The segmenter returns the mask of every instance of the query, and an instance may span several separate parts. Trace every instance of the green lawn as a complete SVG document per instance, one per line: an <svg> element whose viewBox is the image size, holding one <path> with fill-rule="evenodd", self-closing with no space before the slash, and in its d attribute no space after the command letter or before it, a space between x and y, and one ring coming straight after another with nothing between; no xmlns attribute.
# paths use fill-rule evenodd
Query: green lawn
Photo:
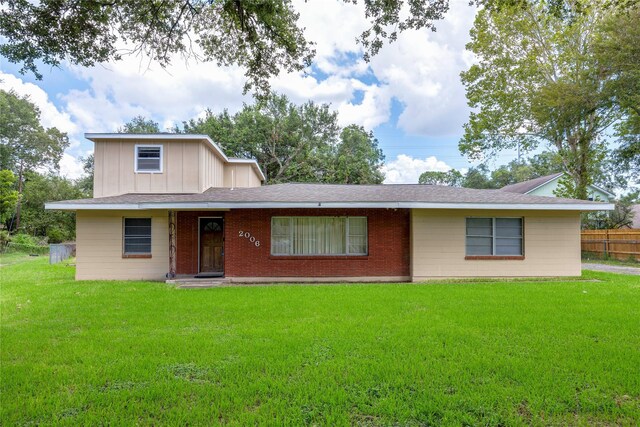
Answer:
<svg viewBox="0 0 640 427"><path fill-rule="evenodd" d="M40 259L46 258L48 261L48 255L31 255L20 252L10 252L6 253L0 253L0 267L2 267L19 263L23 263L29 261L34 261Z"/></svg>
<svg viewBox="0 0 640 427"><path fill-rule="evenodd" d="M0 268L1 303L1 337L0 408L2 425L81 425L105 423L113 425L305 424L328 425L587 425L636 425L640 417L640 277L587 272L585 278L599 281L472 283L316 286L235 287L181 291L162 283L132 282L73 282L73 267L62 265L50 266L44 258Z"/></svg>

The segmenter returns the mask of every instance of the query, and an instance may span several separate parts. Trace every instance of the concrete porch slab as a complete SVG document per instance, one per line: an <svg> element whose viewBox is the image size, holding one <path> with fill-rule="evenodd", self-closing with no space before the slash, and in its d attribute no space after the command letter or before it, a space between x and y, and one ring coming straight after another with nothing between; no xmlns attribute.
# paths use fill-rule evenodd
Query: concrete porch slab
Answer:
<svg viewBox="0 0 640 427"><path fill-rule="evenodd" d="M183 289L201 289L217 287L221 286L228 283L228 280L219 277L213 278L196 278L192 276L187 277L179 277L174 279L166 280L165 283L169 284L174 285L178 288Z"/></svg>

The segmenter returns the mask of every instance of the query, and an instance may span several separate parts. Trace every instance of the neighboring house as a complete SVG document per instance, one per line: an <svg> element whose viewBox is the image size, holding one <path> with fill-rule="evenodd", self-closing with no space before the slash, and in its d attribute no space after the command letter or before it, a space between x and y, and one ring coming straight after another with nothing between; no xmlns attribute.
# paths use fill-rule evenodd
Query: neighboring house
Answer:
<svg viewBox="0 0 640 427"><path fill-rule="evenodd" d="M166 277L221 276L226 280L240 282L275 281L412 281L449 277L580 276L580 212L612 209L612 204L518 194L497 190L481 190L425 185L346 185L292 184L262 185L265 178L255 161L228 158L212 140L202 135L154 134L86 134L95 144L95 198L47 203L46 208L77 212L77 279L162 279Z"/></svg>
<svg viewBox="0 0 640 427"><path fill-rule="evenodd" d="M633 221L630 227L631 228L636 229L640 229L640 204L636 204L632 206L633 216Z"/></svg>
<svg viewBox="0 0 640 427"><path fill-rule="evenodd" d="M554 191L558 188L560 180L565 173L561 172L521 182L503 187L501 190L508 192L531 195L555 197ZM589 185L588 190L589 200L593 200L607 202L613 202L615 198L614 194L608 191L593 185Z"/></svg>

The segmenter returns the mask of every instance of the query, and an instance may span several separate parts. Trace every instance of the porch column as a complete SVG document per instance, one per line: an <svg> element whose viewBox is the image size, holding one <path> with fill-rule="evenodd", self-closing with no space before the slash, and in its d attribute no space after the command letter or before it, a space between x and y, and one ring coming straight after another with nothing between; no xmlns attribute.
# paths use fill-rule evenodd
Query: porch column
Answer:
<svg viewBox="0 0 640 427"><path fill-rule="evenodd" d="M169 271L167 275L167 278L171 279L175 278L176 274L176 214L174 210L169 210L168 213L169 244Z"/></svg>

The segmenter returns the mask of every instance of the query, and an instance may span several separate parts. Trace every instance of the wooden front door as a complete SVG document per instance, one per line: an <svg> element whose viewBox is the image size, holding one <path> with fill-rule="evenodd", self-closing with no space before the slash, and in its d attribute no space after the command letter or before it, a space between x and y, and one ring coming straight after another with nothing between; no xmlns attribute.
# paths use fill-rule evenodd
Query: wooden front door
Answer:
<svg viewBox="0 0 640 427"><path fill-rule="evenodd" d="M199 218L200 246L200 254L199 273L223 273L224 240L223 229L223 218Z"/></svg>

